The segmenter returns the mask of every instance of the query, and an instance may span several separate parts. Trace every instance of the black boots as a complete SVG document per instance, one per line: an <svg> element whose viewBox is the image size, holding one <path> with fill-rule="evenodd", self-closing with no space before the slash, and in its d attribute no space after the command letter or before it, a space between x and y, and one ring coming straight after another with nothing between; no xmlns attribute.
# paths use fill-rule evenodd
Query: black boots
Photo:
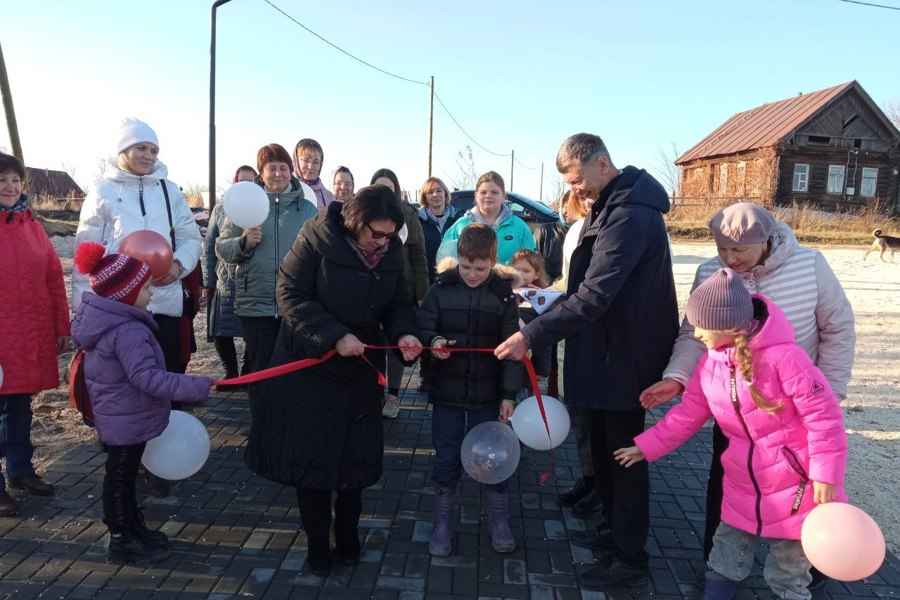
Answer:
<svg viewBox="0 0 900 600"><path fill-rule="evenodd" d="M361 551L361 546L358 528L346 528L335 526L335 537L337 560L340 565L350 567L356 566L359 562Z"/></svg>
<svg viewBox="0 0 900 600"><path fill-rule="evenodd" d="M321 577L327 577L331 575L335 562L334 555L330 547L330 541L327 535L323 537L308 537L308 555L306 563L309 572Z"/></svg>
<svg viewBox="0 0 900 600"><path fill-rule="evenodd" d="M577 518L585 519L600 514L603 508L599 491L596 487L595 477L591 476L585 476L577 480L572 488L559 494L558 499L560 506L573 508L572 515Z"/></svg>
<svg viewBox="0 0 900 600"><path fill-rule="evenodd" d="M168 545L161 547L144 540L135 533L111 533L108 547L107 560L112 563L133 563L141 565L151 564L163 560L169 556L170 552Z"/></svg>
<svg viewBox="0 0 900 600"><path fill-rule="evenodd" d="M567 507L573 506L588 494L594 486L593 478L582 477L577 480L572 488L559 494L558 499L560 506Z"/></svg>

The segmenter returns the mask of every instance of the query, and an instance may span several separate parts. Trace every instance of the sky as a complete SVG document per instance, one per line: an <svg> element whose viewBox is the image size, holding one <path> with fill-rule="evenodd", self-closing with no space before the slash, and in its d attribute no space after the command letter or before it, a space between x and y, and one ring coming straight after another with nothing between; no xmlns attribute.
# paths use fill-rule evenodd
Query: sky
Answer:
<svg viewBox="0 0 900 600"><path fill-rule="evenodd" d="M332 169L344 164L353 171L358 187L368 183L376 168L393 168L404 188L415 194L428 175L429 87L376 72L312 35L275 9L272 4L335 45L378 68L421 83L434 76L436 93L461 127L435 101L432 173L452 187L463 184L469 146L476 172L498 171L513 191L548 202L564 188L555 167L556 150L569 134L585 131L603 136L616 166L632 164L659 175L665 155L686 151L737 111L857 79L877 104L900 100L900 77L885 64L895 53L900 11L830 0L757 0L749 4L717 0L547 1L519 0L427 2L420 0L269 0L232 0L217 10L216 181L221 193L239 164L255 165L256 150L268 143L279 143L291 151L300 138L314 137L325 148L323 178L330 189ZM100 165L114 153L118 121L130 115L144 120L156 130L170 179L186 189L208 186L210 1L204 0L4 0L1 40L27 166L67 170L86 189L101 174ZM7 129L0 130L0 149L11 150ZM900 8L900 0L876 1Z"/></svg>

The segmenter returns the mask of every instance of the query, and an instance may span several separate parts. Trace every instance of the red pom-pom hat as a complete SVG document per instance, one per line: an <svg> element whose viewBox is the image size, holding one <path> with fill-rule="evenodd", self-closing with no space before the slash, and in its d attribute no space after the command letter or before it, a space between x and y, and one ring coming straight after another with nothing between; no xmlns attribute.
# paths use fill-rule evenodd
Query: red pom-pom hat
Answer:
<svg viewBox="0 0 900 600"><path fill-rule="evenodd" d="M150 270L147 264L135 258L122 254L112 254L104 256L106 251L103 245L92 242L84 242L77 248L74 260L76 266L81 273L88 274L91 288L97 295L110 299L133 305L141 289L150 278Z"/></svg>

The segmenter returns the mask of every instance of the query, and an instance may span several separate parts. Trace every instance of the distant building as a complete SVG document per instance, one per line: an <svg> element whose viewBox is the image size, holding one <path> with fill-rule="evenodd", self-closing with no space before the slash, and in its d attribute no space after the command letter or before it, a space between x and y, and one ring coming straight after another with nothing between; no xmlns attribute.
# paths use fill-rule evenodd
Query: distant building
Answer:
<svg viewBox="0 0 900 600"><path fill-rule="evenodd" d="M26 175L26 192L30 197L47 196L55 198L84 199L85 194L68 173L64 171L25 167Z"/></svg>
<svg viewBox="0 0 900 600"><path fill-rule="evenodd" d="M829 210L869 205L878 200L890 210L900 213L900 132L857 82L852 82L764 105L736 114L677 159L675 163L680 169L680 196L699 198L744 198L765 204L788 205L794 202L817 204Z"/></svg>

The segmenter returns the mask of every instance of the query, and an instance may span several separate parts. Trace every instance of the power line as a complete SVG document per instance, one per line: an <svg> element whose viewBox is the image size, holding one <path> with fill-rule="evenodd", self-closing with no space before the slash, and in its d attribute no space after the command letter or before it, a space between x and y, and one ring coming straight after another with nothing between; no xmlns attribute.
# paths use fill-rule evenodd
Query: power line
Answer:
<svg viewBox="0 0 900 600"><path fill-rule="evenodd" d="M527 170L532 170L532 171L540 169L540 165L534 167L530 167L521 162L518 158L514 158L515 162L519 164L519 165Z"/></svg>
<svg viewBox="0 0 900 600"><path fill-rule="evenodd" d="M481 149L490 154L500 157L508 157L512 155L509 153L499 153L491 150L482 145L473 138L461 125L449 110L440 98L438 94L435 91L434 95L438 102L447 114L465 136L477 146Z"/></svg>
<svg viewBox="0 0 900 600"><path fill-rule="evenodd" d="M269 0L264 0L267 4L306 31L350 58L381 73L397 79L411 83L428 86L428 82L419 81L398 75L376 66L354 55L333 43L319 34L312 30L277 6Z"/></svg>
<svg viewBox="0 0 900 600"><path fill-rule="evenodd" d="M850 3L867 6L887 9L894 10L900 10L900 7L895 6L891 6L866 2L861 1L857 0L839 0L845 2Z"/></svg>

